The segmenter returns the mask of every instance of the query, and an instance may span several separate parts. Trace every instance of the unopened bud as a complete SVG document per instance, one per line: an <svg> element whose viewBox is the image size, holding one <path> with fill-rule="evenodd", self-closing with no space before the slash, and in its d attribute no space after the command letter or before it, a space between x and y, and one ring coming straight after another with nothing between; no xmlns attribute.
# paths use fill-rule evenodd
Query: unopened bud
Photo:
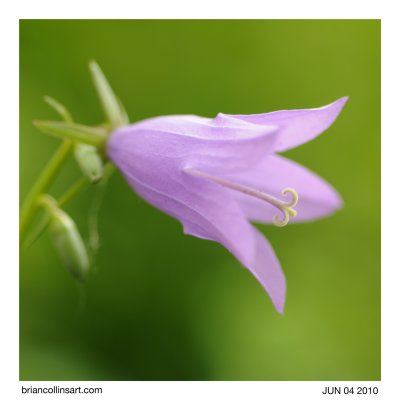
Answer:
<svg viewBox="0 0 400 400"><path fill-rule="evenodd" d="M96 183L100 181L103 177L104 171L103 161L96 147L88 145L82 144L77 144L75 147L75 157L80 168L84 176L88 178L91 183Z"/></svg>
<svg viewBox="0 0 400 400"><path fill-rule="evenodd" d="M85 281L88 275L90 264L89 257L85 245L76 225L69 215L60 209L56 208L51 210L51 219L49 227L52 235L55 247L64 263L72 275L77 279L81 281Z"/></svg>

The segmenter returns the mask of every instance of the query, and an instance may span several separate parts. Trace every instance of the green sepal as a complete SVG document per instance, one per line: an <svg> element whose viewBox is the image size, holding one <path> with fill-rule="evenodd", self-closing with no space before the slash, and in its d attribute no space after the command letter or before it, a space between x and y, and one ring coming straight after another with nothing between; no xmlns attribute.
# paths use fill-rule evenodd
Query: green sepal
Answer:
<svg viewBox="0 0 400 400"><path fill-rule="evenodd" d="M107 136L106 130L96 127L91 127L79 124L69 122L49 121L33 121L35 126L44 133L49 134L64 139L70 139L75 142L79 142L98 147L103 147L105 144Z"/></svg>
<svg viewBox="0 0 400 400"><path fill-rule="evenodd" d="M122 122L122 126L130 125L129 124L129 117L127 112L124 106L118 97L118 102L120 109L121 117L123 124Z"/></svg>
<svg viewBox="0 0 400 400"><path fill-rule="evenodd" d="M75 158L84 176L92 183L98 183L102 178L104 174L104 169L103 160L99 153L97 148L93 146L84 144L77 144L74 150Z"/></svg>
<svg viewBox="0 0 400 400"><path fill-rule="evenodd" d="M53 98L49 96L44 96L44 101L52 108L67 122L73 123L73 120L72 116L66 107L61 103Z"/></svg>
<svg viewBox="0 0 400 400"><path fill-rule="evenodd" d="M126 112L120 101L115 94L110 85L107 79L99 66L94 60L89 63L89 67L97 93L99 98L104 112L106 116L108 121L111 125L113 129L129 124L129 120Z"/></svg>

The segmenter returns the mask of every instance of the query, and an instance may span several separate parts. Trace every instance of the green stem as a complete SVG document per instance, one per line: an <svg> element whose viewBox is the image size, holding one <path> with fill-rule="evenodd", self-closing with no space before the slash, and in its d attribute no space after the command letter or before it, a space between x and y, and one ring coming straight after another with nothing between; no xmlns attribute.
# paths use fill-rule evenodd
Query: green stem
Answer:
<svg viewBox="0 0 400 400"><path fill-rule="evenodd" d="M68 157L72 150L72 142L69 140L64 140L46 166L28 194L26 199L21 209L20 220L20 240L22 241L25 235L30 222L36 211L38 204L38 200L41 194L43 194L52 183L57 173Z"/></svg>
<svg viewBox="0 0 400 400"><path fill-rule="evenodd" d="M86 186L87 186L89 182L88 182L87 178L83 177L82 177L72 186L70 188L57 202L59 207L61 207L71 200L78 192Z"/></svg>

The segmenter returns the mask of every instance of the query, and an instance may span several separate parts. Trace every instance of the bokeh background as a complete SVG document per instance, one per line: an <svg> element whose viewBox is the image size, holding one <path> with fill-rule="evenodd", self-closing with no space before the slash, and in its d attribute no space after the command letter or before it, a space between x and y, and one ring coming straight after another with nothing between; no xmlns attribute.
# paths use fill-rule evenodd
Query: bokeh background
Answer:
<svg viewBox="0 0 400 400"><path fill-rule="evenodd" d="M282 109L319 107L347 94L351 98L336 122L325 134L285 155L311 168L334 185L344 198L345 208L330 218L307 224L290 225L281 230L272 226L259 227L272 243L286 273L288 288L285 316L278 315L259 283L220 245L183 235L181 224L148 205L134 194L119 174L112 176L99 217L101 246L93 274L84 289L75 283L62 265L47 234L20 256L20 380L380 380L380 21L360 20L151 21L21 20L20 31L20 193L23 198L59 142L36 131L31 122L35 119L57 119L56 115L42 102L42 95L51 95L66 104L78 122L96 124L104 119L87 68L88 59L97 59L134 121L158 115L188 113L211 117L219 113L258 113ZM87 235L87 213L95 189L89 188L65 207L74 216L83 234ZM73 161L68 163L51 191L57 196L80 175Z"/></svg>

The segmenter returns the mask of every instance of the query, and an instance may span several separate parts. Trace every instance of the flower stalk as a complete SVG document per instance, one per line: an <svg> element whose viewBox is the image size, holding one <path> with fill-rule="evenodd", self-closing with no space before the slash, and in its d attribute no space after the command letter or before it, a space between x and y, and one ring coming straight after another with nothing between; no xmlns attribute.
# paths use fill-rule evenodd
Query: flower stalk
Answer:
<svg viewBox="0 0 400 400"><path fill-rule="evenodd" d="M28 229L38 207L40 198L46 193L69 156L73 153L85 177L78 181L59 201L59 205L63 205L72 198L85 186L87 182L96 183L103 178L104 170L104 149L111 130L129 123L128 116L121 102L115 95L105 76L98 65L94 61L90 61L89 67L95 86L107 120L105 125L93 127L75 123L68 109L62 104L49 96L45 96L44 101L62 117L63 121L34 121L34 125L42 132L63 139L63 141L40 175L27 195L20 212L20 246L24 243Z"/></svg>
<svg viewBox="0 0 400 400"><path fill-rule="evenodd" d="M65 140L59 147L42 172L28 194L24 203L21 209L20 218L20 243L22 244L24 239L30 222L39 204L39 198L50 186L53 182L57 174L65 162L72 151L73 145L70 140Z"/></svg>

